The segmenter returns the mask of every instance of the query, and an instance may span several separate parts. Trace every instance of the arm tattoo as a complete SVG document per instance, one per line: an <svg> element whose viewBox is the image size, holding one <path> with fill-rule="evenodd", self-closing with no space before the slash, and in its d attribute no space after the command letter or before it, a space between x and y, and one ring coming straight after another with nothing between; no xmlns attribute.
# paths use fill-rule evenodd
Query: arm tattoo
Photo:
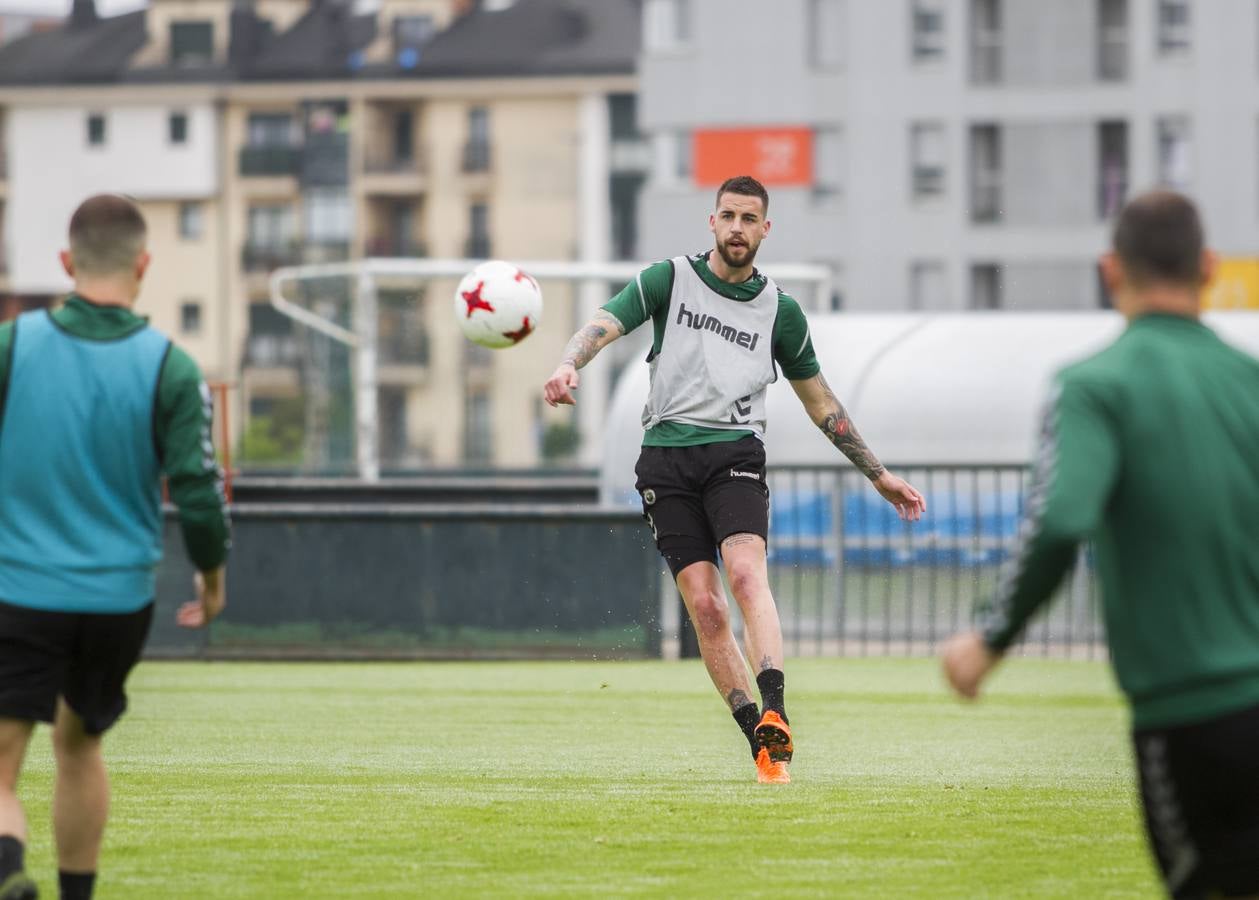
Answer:
<svg viewBox="0 0 1259 900"><path fill-rule="evenodd" d="M600 344L611 330L616 330L619 336L624 334L625 330L618 319L606 311L600 310L587 325L574 334L564 349L562 363L568 363L579 369L588 363L599 351Z"/></svg>
<svg viewBox="0 0 1259 900"><path fill-rule="evenodd" d="M746 692L740 689L735 689L730 692L726 698L729 706L732 711L736 710L751 703L752 702Z"/></svg>
<svg viewBox="0 0 1259 900"><path fill-rule="evenodd" d="M825 402L819 418L815 417L814 421L832 443L870 480L875 480L886 470L861 437L847 412L821 374L814 376L825 394Z"/></svg>

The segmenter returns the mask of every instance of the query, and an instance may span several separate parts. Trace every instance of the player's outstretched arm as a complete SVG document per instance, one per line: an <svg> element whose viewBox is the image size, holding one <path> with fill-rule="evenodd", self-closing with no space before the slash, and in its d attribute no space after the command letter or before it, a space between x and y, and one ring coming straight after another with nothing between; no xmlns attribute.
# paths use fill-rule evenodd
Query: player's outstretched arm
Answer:
<svg viewBox="0 0 1259 900"><path fill-rule="evenodd" d="M187 628L201 628L206 626L222 612L226 604L225 588L226 584L226 571L224 565L217 568L198 573L193 577L198 598L182 604L177 611L176 620L178 625Z"/></svg>
<svg viewBox="0 0 1259 900"><path fill-rule="evenodd" d="M848 413L820 372L810 378L790 382L812 420L826 436L872 483L881 496L894 506L901 518L910 521L917 521L926 509L925 499L912 485L888 471L879 461L858 432Z"/></svg>
<svg viewBox="0 0 1259 900"><path fill-rule="evenodd" d="M562 361L544 385L544 399L552 407L562 404L575 405L575 399L572 394L579 382L577 371L593 359L598 352L613 341L625 334L625 328L615 316L605 310L599 310L589 322L573 335L565 348Z"/></svg>

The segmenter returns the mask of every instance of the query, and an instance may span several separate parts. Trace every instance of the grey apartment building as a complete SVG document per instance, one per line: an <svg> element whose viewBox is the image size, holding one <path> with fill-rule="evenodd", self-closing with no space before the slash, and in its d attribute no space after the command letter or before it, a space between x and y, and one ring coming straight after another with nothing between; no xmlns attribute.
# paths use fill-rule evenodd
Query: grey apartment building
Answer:
<svg viewBox="0 0 1259 900"><path fill-rule="evenodd" d="M735 167L769 172L773 228L759 258L771 273L774 259L827 263L836 271L833 307L853 310L1086 309L1106 305L1094 265L1117 207L1133 192L1160 184L1187 191L1202 205L1212 243L1226 257L1244 259L1259 255L1259 1L1244 0L644 0L640 114L654 149L653 171L640 200L640 251L651 258L702 248L715 174Z"/></svg>

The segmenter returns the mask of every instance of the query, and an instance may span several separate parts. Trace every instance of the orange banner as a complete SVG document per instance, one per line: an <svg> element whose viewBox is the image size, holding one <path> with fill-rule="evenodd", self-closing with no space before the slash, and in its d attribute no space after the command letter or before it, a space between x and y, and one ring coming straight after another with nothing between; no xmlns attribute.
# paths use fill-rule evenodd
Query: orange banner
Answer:
<svg viewBox="0 0 1259 900"><path fill-rule="evenodd" d="M717 186L731 176L750 175L768 186L807 186L813 184L813 132L810 128L786 127L760 129L698 130L694 131L694 179L699 186Z"/></svg>

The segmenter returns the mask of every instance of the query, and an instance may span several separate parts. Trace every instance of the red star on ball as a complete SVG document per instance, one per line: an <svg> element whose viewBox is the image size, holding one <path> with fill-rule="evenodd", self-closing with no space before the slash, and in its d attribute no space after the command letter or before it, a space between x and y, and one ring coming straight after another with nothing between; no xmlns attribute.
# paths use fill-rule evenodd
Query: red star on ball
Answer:
<svg viewBox="0 0 1259 900"><path fill-rule="evenodd" d="M538 285L535 279L522 270L518 268L513 279L517 282L529 281L534 286L535 290L539 290Z"/></svg>
<svg viewBox="0 0 1259 900"><path fill-rule="evenodd" d="M535 329L529 318L525 316L522 326L519 330L502 333L508 338L514 343L518 343L530 334Z"/></svg>
<svg viewBox="0 0 1259 900"><path fill-rule="evenodd" d="M494 312L494 307L487 301L482 298L481 294L484 287L484 281L480 281L473 290L461 292L461 296L467 305L467 318L471 318L474 311L478 309L483 309L490 313Z"/></svg>

